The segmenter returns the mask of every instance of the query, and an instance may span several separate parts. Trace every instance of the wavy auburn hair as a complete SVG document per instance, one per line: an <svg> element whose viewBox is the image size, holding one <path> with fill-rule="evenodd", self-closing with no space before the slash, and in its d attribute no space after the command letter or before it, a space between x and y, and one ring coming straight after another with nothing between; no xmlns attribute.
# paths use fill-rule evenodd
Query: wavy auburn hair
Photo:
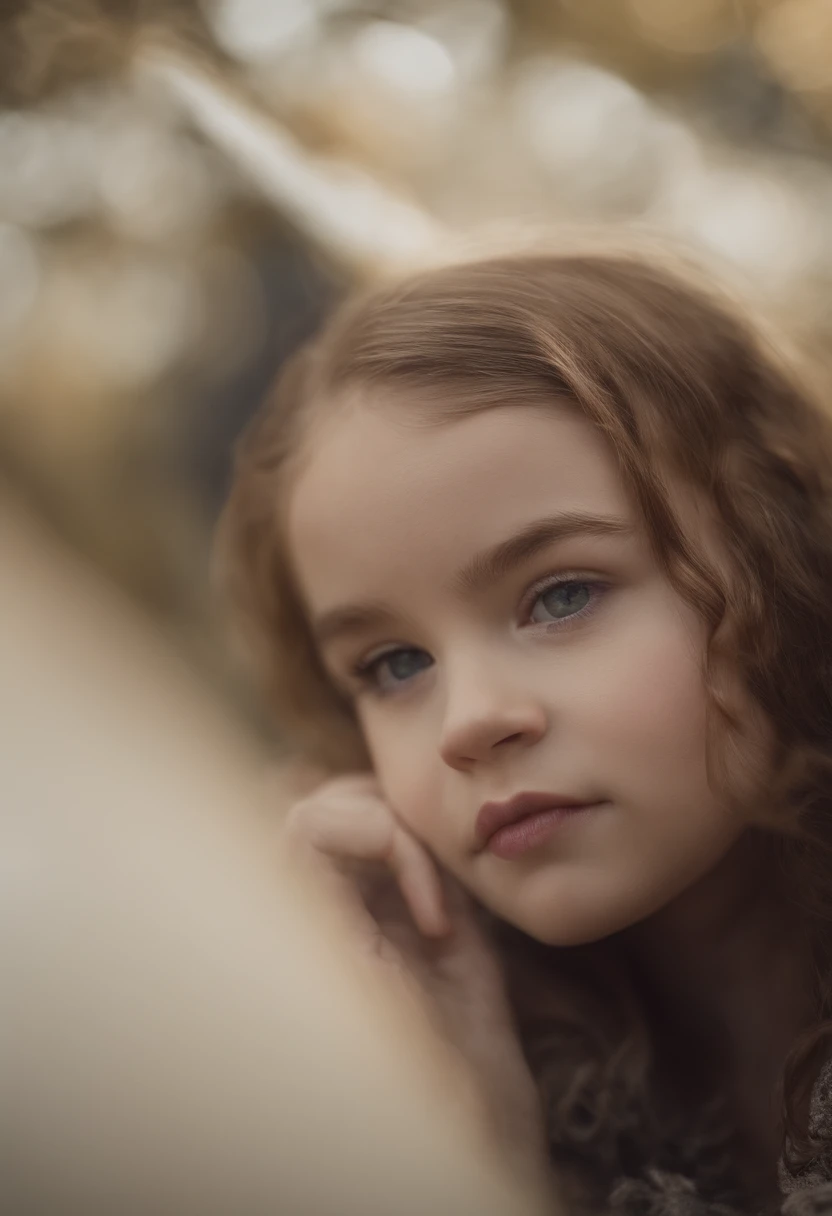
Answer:
<svg viewBox="0 0 832 1216"><path fill-rule="evenodd" d="M282 507L295 455L314 439L314 419L338 407L348 393L370 388L389 410L421 396L427 410L450 415L546 397L576 409L605 435L668 580L705 621L708 640L704 671L710 707L709 765L728 780L727 752L742 745L741 722L719 675L729 667L769 719L775 739L774 768L755 813L778 838L779 872L810 926L815 972L817 1024L792 1053L785 1083L787 1141L796 1164L818 1150L796 1117L797 1095L811 1078L832 1012L832 865L832 445L829 423L796 373L787 369L735 306L655 258L599 253L503 257L425 271L366 293L341 309L321 335L295 357L237 450L232 488L219 530L220 569L236 616L254 650L281 733L299 752L335 771L369 764L351 709L332 690L312 645L282 539ZM565 985L548 1021L532 1003L518 1006L518 1018L546 1097L552 1144L608 1150L625 1135L623 1109L651 1111L649 1051L626 999L598 993L595 1030L586 1008L591 981ZM683 480L710 503L727 561L727 573L718 573L679 524L666 491L667 478ZM570 1037L569 1076L553 1031L554 1022Z"/></svg>

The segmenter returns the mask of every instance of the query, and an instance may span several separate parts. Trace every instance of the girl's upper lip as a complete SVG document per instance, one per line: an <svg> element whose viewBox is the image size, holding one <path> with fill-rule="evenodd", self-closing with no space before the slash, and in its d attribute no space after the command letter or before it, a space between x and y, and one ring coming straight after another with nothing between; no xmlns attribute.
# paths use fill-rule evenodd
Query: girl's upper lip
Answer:
<svg viewBox="0 0 832 1216"><path fill-rule="evenodd" d="M478 848L484 848L490 838L501 828L534 814L558 808L582 808L593 804L584 799L562 794L535 792L522 792L504 801L487 801L481 807L476 818L475 827Z"/></svg>

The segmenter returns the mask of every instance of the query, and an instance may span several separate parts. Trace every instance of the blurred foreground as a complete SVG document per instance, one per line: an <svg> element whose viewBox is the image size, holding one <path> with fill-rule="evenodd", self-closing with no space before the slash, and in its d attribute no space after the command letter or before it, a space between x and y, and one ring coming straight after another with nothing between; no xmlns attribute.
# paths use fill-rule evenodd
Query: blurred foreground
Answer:
<svg viewBox="0 0 832 1216"><path fill-rule="evenodd" d="M465 1075L418 1014L371 971L349 966L350 950L328 902L286 869L270 816L280 805L280 787L263 799L262 759L130 606L59 548L7 493L0 509L4 578L3 628L0 632L0 762L4 787L0 832L0 949L4 990L0 1061L3 1086L0 1152L3 1210L9 1216L61 1213L81 1215L283 1213L287 1216L383 1216L446 1212L484 1216L519 1216L544 1209L495 1159Z"/></svg>

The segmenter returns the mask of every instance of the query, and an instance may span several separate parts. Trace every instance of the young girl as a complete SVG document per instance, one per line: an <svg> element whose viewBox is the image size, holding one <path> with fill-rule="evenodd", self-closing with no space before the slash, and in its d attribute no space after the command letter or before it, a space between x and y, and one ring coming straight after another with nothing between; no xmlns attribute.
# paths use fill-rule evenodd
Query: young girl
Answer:
<svg viewBox="0 0 832 1216"><path fill-rule="evenodd" d="M292 809L289 828L346 885L357 934L415 979L444 1032L471 1060L499 1130L518 1157L546 1158L573 1205L661 1214L729 1206L755 1211L832 1206L832 1099L823 1067L832 978L832 442L825 417L735 309L656 261L632 255L514 256L427 271L351 302L295 360L240 449L221 536L232 595L260 650L282 734L331 776ZM381 868L394 876L403 901L367 878Z"/></svg>

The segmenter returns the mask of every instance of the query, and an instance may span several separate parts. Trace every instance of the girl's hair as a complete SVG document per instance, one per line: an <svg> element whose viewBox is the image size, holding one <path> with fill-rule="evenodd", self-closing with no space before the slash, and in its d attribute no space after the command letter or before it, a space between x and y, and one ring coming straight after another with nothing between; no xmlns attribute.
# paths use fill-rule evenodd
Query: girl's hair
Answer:
<svg viewBox="0 0 832 1216"><path fill-rule="evenodd" d="M736 672L772 726L775 757L754 814L775 832L778 879L808 924L812 949L817 1023L792 1052L784 1081L787 1146L796 1165L817 1149L797 1116L798 1100L816 1068L832 1009L830 980L832 813L832 452L828 422L795 372L788 371L737 307L654 257L597 253L505 257L432 269L367 293L339 311L321 336L294 358L237 451L233 484L219 532L219 552L230 598L257 656L281 732L298 750L334 771L369 763L356 723L327 680L309 636L282 539L282 505L295 455L313 438L316 417L363 389L393 410L406 397L449 415L547 396L578 411L605 434L668 580L707 624L704 682L709 700L708 758L712 776L730 790L731 755L744 756L742 719L724 674ZM593 967L585 960L604 957L604 948L548 952L545 967L569 969L551 1009L516 990L518 1019L547 1101L552 1145L612 1155L638 1140L627 1112L642 1111L649 1126L655 1075L645 1025L621 975L609 991L616 964ZM681 479L711 503L729 573L719 573L679 524L666 489L669 477Z"/></svg>

